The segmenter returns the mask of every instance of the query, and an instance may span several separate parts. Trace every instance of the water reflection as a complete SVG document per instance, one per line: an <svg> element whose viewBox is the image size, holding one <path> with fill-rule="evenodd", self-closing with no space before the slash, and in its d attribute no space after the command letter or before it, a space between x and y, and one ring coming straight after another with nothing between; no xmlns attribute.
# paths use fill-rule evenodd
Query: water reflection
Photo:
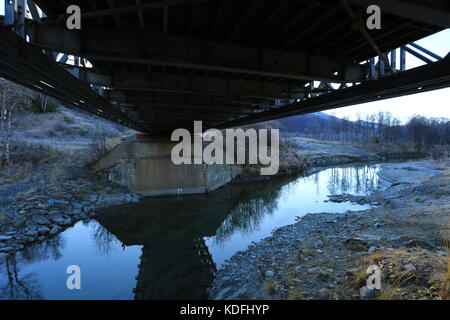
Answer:
<svg viewBox="0 0 450 320"><path fill-rule="evenodd" d="M0 296L2 299L15 300L34 300L43 299L43 295L41 291L41 284L38 275L33 272L23 272L21 267L40 261L49 259L58 260L62 255L61 250L65 247L61 237L58 236L43 243L28 247L17 253L5 255L3 259L0 259L0 281Z"/></svg>
<svg viewBox="0 0 450 320"><path fill-rule="evenodd" d="M355 194L366 194L376 189L381 184L381 180L377 174L379 170L379 166L374 165L374 166L351 166L340 168L332 168L328 170L330 172L328 182L328 190L330 194L352 193ZM317 181L317 186L320 186ZM319 175L316 176L318 180Z"/></svg>
<svg viewBox="0 0 450 320"><path fill-rule="evenodd" d="M347 210L359 210L367 207L348 203L334 204L325 202L327 195L344 193L364 194L379 186L381 182L377 175L378 165L352 166L327 169L307 177L276 178L261 182L229 186L208 195L175 197L147 198L137 204L110 208L99 213L95 221L85 224L79 224L57 237L42 244L27 248L16 255L0 256L0 299L60 299L64 298L101 299L117 298L130 299L205 299L217 268L234 253L245 248L253 241L257 241L269 235L272 229L292 223L296 217L311 212L343 212ZM65 286L67 264L82 264L82 270L88 270L82 292L68 292Z"/></svg>
<svg viewBox="0 0 450 320"><path fill-rule="evenodd" d="M227 187L207 196L194 196L155 198L148 198L138 204L111 208L100 213L96 218L106 231L96 231L96 239L100 240L102 248L108 247L107 243L111 238L103 235L114 234L124 246L141 245L142 249L136 286L134 291L135 299L207 299L207 292L216 271L216 265L203 238L215 236L218 242L224 242L230 233L238 229L250 233L267 214L271 214L276 208L276 203L283 185L292 180L277 179L256 185Z"/></svg>

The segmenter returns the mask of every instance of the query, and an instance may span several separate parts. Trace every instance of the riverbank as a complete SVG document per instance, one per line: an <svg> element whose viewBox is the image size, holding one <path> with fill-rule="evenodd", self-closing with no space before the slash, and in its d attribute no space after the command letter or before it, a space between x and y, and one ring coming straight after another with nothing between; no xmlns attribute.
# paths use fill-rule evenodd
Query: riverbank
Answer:
<svg viewBox="0 0 450 320"><path fill-rule="evenodd" d="M296 223L276 230L272 236L252 245L247 250L236 253L218 272L210 292L211 299L426 299L449 299L449 275L450 177L449 164L426 161L397 164L382 164L379 176L391 184L386 188L364 197L345 195L330 195L329 201L338 202L348 201L372 205L371 209L341 214L327 213L310 214L303 217ZM382 287L379 291L366 288L366 268L371 265L379 265L382 275Z"/></svg>
<svg viewBox="0 0 450 320"><path fill-rule="evenodd" d="M319 141L311 138L295 137L289 137L280 139L280 147L279 170L277 175L287 175L304 174L314 169L359 162L378 162L394 160L402 160L423 159L429 156L425 153L416 152L410 145L408 148L404 146L383 146L379 145L361 146L357 146L331 141ZM244 166L244 172L241 176L237 178L237 181L254 181L270 179L270 176L260 176L260 165Z"/></svg>
<svg viewBox="0 0 450 320"><path fill-rule="evenodd" d="M106 174L92 172L88 166L106 144L116 144L134 132L129 129L117 126L97 117L61 107L57 111L46 114L24 114L14 118L11 142L11 165L3 168L0 172L0 253L11 253L33 244L42 242L53 237L81 220L90 220L95 214L94 209L105 206L138 201L140 197L109 181Z"/></svg>
<svg viewBox="0 0 450 320"><path fill-rule="evenodd" d="M44 241L55 236L81 220L88 220L95 216L95 209L139 201L141 195L130 193L127 189L109 181L107 172L95 173L91 170L89 164L96 149L91 146L98 147L96 138L105 134L119 141L131 132L121 131L107 123L64 109L57 113L48 115L30 115L26 117L45 117L45 125L58 128L70 135L49 140L47 135L37 135L35 131L22 131L13 139L19 146L27 141L32 145L45 151L35 159L19 162L1 173L0 178L0 253L7 253L21 250L26 246ZM362 149L348 146L337 146L325 144L309 139L298 138L295 143L284 144L280 149L281 165L280 175L298 174L314 167L360 161L381 160L379 155ZM252 180L252 174L247 174L239 178L240 182ZM98 130L87 135L94 126ZM72 139L76 142L73 146L68 139ZM76 118L77 122L69 121L72 117ZM257 178L261 178L258 171ZM42 129L37 132L42 133Z"/></svg>

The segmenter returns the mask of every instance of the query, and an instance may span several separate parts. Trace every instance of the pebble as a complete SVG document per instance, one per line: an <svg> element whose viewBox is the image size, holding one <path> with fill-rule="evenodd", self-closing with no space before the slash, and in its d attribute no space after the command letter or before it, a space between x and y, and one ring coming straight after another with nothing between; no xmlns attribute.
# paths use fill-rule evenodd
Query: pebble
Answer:
<svg viewBox="0 0 450 320"><path fill-rule="evenodd" d="M409 263L410 264L405 265L405 269L411 272L416 272L417 270L417 269L413 264Z"/></svg>
<svg viewBox="0 0 450 320"><path fill-rule="evenodd" d="M371 246L368 251L370 252L368 253L373 253L377 251L378 249L379 251L379 247L375 246Z"/></svg>
<svg viewBox="0 0 450 320"><path fill-rule="evenodd" d="M327 300L331 299L332 295L331 291L329 289L325 288L322 288L315 293L315 297L319 300Z"/></svg>
<svg viewBox="0 0 450 320"><path fill-rule="evenodd" d="M45 225L49 224L49 221L45 218L39 215L35 215L31 217L33 222L41 225Z"/></svg>
<svg viewBox="0 0 450 320"><path fill-rule="evenodd" d="M374 289L369 288L366 286L364 286L360 288L360 297L364 299L371 299L375 298L376 292L376 290Z"/></svg>
<svg viewBox="0 0 450 320"><path fill-rule="evenodd" d="M61 229L62 228L57 227L59 226L54 226L50 231L49 233L52 235L55 235L59 233Z"/></svg>
<svg viewBox="0 0 450 320"><path fill-rule="evenodd" d="M26 236L35 237L39 234L38 233L35 229L30 229L26 231L25 234Z"/></svg>
<svg viewBox="0 0 450 320"><path fill-rule="evenodd" d="M309 270L307 271L309 274L313 274L317 273L319 269L318 267L314 267L314 268L307 269Z"/></svg>
<svg viewBox="0 0 450 320"><path fill-rule="evenodd" d="M43 234L49 233L50 231L51 230L47 227L45 226L42 226L38 227L36 231L37 231L37 233L42 235Z"/></svg>

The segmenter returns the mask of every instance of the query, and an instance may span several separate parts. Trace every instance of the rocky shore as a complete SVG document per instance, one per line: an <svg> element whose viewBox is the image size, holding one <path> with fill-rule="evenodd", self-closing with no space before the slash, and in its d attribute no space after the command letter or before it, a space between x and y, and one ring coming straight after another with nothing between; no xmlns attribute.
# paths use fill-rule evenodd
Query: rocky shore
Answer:
<svg viewBox="0 0 450 320"><path fill-rule="evenodd" d="M272 236L250 246L247 250L236 253L217 273L210 295L212 299L418 299L450 299L449 229L450 223L450 177L449 164L422 161L397 164L383 164L380 173L381 178L389 182L389 186L366 197L343 195L330 195L329 201L339 202L348 201L371 205L372 209L341 214L327 213L317 213L304 216L296 223L276 230ZM367 269L370 265L377 265L382 271L382 290L369 289L366 285Z"/></svg>
<svg viewBox="0 0 450 320"><path fill-rule="evenodd" d="M26 183L0 186L0 244L0 253L7 253L21 250L25 246L44 241L56 235L80 221L89 219L95 215L95 210L103 207L139 201L139 196L135 194L130 194L118 187L105 185L102 181L94 183L85 179L70 180L59 186L33 183Z"/></svg>

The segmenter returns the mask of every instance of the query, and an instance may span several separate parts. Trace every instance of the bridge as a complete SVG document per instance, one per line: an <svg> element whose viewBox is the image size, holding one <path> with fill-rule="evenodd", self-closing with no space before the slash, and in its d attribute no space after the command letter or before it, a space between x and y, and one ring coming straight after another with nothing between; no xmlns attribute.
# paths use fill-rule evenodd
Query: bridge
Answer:
<svg viewBox="0 0 450 320"><path fill-rule="evenodd" d="M0 19L0 76L55 98L67 107L78 108L157 138L153 145L133 142L114 150L103 162L114 168L112 176L117 182L127 185L134 191L149 191L153 195L208 192L231 180L240 171L217 167L207 173L201 165L187 169L169 163L171 144L167 137L176 128L192 129L194 120L203 120L203 128L228 128L443 88L450 86L450 54L440 56L414 42L450 27L450 3L445 0L230 0L51 0L6 0L4 14ZM81 9L81 30L71 30L66 26L68 5L78 5ZM367 10L369 5L377 5L381 10L381 29L370 29L365 22L372 16ZM422 66L408 70L406 61L409 56L423 61Z"/></svg>
<svg viewBox="0 0 450 320"><path fill-rule="evenodd" d="M204 127L226 128L425 91L450 86L450 57L441 57L415 44L417 40L450 27L450 5L448 1L392 0L168 0L104 0L100 1L84 0L7 0L5 4L5 15L0 18L0 76L11 80L53 97L70 107L79 108L145 133L166 134L176 128L191 128L194 120L203 120ZM81 30L69 30L66 26L66 8L73 3L81 8ZM367 7L373 4L380 5L382 22L380 31L366 28ZM416 56L427 64L412 70L405 70L406 56Z"/></svg>

